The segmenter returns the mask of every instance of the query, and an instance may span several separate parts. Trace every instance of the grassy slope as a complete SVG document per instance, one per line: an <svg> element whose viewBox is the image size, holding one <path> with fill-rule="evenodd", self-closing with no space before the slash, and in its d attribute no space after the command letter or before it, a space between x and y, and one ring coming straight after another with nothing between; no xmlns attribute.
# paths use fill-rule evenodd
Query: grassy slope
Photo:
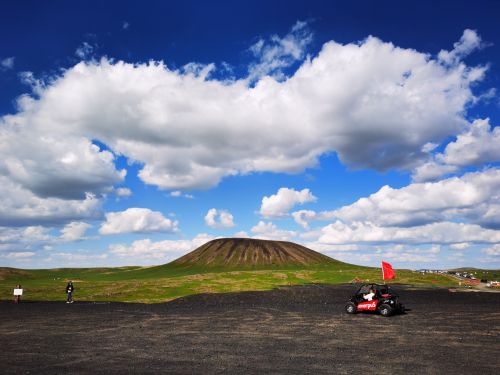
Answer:
<svg viewBox="0 0 500 375"><path fill-rule="evenodd" d="M76 269L22 270L4 268L0 268L0 299L10 299L15 285L20 283L25 290L24 300L64 300L66 282L71 279L75 286L75 300L97 301L162 302L190 294L213 292L229 292L253 290L267 290L286 285L296 285L310 283L348 283L356 277L373 282L382 282L380 268L369 268L338 262L330 265L274 267L256 269L251 267L228 269L183 267L170 264L156 267L86 268ZM449 286L458 284L455 279L445 276L430 274L422 275L408 270L398 270L395 283L436 286Z"/></svg>
<svg viewBox="0 0 500 375"><path fill-rule="evenodd" d="M452 270L454 271L471 273L474 274L477 279L498 280L500 280L500 270L488 270L473 268L459 268Z"/></svg>

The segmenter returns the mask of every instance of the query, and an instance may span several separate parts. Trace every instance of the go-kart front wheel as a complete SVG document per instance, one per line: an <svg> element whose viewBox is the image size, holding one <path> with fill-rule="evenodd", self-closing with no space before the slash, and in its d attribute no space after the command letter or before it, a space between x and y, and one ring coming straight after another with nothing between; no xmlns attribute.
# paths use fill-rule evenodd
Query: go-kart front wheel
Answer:
<svg viewBox="0 0 500 375"><path fill-rule="evenodd" d="M356 305L354 303L350 302L346 304L345 309L348 314L355 314L357 311Z"/></svg>

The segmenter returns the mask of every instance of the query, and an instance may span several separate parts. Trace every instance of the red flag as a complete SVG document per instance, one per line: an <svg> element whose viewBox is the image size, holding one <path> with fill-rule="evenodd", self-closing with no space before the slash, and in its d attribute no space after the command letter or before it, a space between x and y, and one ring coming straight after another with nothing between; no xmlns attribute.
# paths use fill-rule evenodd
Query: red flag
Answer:
<svg viewBox="0 0 500 375"><path fill-rule="evenodd" d="M383 280L389 280L395 278L396 275L392 267L389 263L382 261Z"/></svg>

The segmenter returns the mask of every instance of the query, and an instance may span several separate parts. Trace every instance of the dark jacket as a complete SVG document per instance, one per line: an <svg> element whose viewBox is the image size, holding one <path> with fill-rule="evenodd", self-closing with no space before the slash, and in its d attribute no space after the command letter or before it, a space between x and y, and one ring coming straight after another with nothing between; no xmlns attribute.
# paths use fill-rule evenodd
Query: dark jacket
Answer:
<svg viewBox="0 0 500 375"><path fill-rule="evenodd" d="M66 288L66 293L72 292L74 291L74 287L73 284L69 284L69 282Z"/></svg>

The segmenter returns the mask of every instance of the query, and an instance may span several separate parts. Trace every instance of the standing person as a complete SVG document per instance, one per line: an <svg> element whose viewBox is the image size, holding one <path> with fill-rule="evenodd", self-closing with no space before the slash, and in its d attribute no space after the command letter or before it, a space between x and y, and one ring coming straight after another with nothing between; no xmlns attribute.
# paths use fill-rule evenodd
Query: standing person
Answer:
<svg viewBox="0 0 500 375"><path fill-rule="evenodd" d="M73 294L74 288L72 281L69 281L66 288L67 298L67 302L65 303L73 303L72 292Z"/></svg>
<svg viewBox="0 0 500 375"><path fill-rule="evenodd" d="M22 292L22 288L20 284L19 284L15 287L14 292L14 303L20 303L21 299Z"/></svg>

